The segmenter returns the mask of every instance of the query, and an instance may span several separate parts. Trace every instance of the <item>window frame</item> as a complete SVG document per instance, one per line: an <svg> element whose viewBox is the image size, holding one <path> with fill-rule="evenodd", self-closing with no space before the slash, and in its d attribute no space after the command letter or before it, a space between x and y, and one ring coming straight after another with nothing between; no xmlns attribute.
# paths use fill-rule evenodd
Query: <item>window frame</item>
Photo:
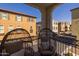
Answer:
<svg viewBox="0 0 79 59"><path fill-rule="evenodd" d="M31 25L30 28L30 33L33 33L33 29Z"/></svg>
<svg viewBox="0 0 79 59"><path fill-rule="evenodd" d="M30 22L34 22L34 20L31 16L30 18Z"/></svg>
<svg viewBox="0 0 79 59"><path fill-rule="evenodd" d="M0 33L4 33L4 26L3 25L0 25ZM2 26L2 29L1 27ZM1 30L2 30L2 31L1 32Z"/></svg>
<svg viewBox="0 0 79 59"><path fill-rule="evenodd" d="M9 31L13 30L14 29L12 25L9 25L8 30Z"/></svg>
<svg viewBox="0 0 79 59"><path fill-rule="evenodd" d="M21 15L16 15L16 21L20 22L21 20L22 22L22 16ZM20 18L17 17L19 16ZM19 19L19 20L18 21L18 19Z"/></svg>
<svg viewBox="0 0 79 59"><path fill-rule="evenodd" d="M8 20L9 18L9 14L6 12L0 12L0 17L4 20Z"/></svg>

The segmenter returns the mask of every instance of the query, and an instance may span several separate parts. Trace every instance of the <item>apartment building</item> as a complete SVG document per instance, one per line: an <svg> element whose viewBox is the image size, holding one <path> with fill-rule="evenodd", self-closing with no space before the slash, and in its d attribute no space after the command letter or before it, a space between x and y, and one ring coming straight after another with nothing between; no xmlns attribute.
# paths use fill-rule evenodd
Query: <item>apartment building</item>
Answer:
<svg viewBox="0 0 79 59"><path fill-rule="evenodd" d="M66 22L62 21L64 22L59 22L58 28L59 26L59 32L62 33L71 33L71 23L70 22Z"/></svg>
<svg viewBox="0 0 79 59"><path fill-rule="evenodd" d="M72 34L76 36L78 41L79 39L79 8L75 8L71 10L72 16L72 24L71 28Z"/></svg>
<svg viewBox="0 0 79 59"><path fill-rule="evenodd" d="M70 26L71 28L71 24L68 22L63 22L65 21L60 22L53 20L52 25L52 30L55 32L59 34L64 33L70 33L71 29Z"/></svg>
<svg viewBox="0 0 79 59"><path fill-rule="evenodd" d="M66 33L68 34L71 33L71 23L69 22L63 22L65 21L60 22L53 20L52 23L52 31L59 34ZM37 32L38 34L41 29L41 22L38 22L37 25Z"/></svg>
<svg viewBox="0 0 79 59"><path fill-rule="evenodd" d="M59 25L58 21L53 20L52 23L52 28L53 32L54 32L58 33L59 31L59 27L58 27Z"/></svg>
<svg viewBox="0 0 79 59"><path fill-rule="evenodd" d="M12 30L17 28L21 28L25 29L29 32L31 36L36 36L36 17L34 16L28 15L18 12L11 11L2 9L0 9L0 35L3 35Z"/></svg>
<svg viewBox="0 0 79 59"><path fill-rule="evenodd" d="M61 27L60 32L65 32L67 30L66 26L66 22L59 22L60 27L60 29Z"/></svg>

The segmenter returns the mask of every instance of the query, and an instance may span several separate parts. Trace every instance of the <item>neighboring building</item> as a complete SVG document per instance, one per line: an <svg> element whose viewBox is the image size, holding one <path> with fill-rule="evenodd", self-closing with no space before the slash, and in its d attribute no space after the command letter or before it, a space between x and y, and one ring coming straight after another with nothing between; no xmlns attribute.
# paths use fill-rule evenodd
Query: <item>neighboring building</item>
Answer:
<svg viewBox="0 0 79 59"><path fill-rule="evenodd" d="M52 23L52 28L54 32L58 33L59 31L58 23L59 24L58 22L53 20Z"/></svg>
<svg viewBox="0 0 79 59"><path fill-rule="evenodd" d="M31 36L36 36L36 17L28 15L22 13L10 11L2 9L0 9L0 35L5 34L10 31L17 28L21 28L25 29L29 32Z"/></svg>
<svg viewBox="0 0 79 59"><path fill-rule="evenodd" d="M66 27L66 22L59 22L60 27L59 25L60 28L60 32L66 32L67 28Z"/></svg>
<svg viewBox="0 0 79 59"><path fill-rule="evenodd" d="M60 22L56 21L53 20L52 25L53 31L59 34L62 33L70 33L70 29L71 25L69 22L62 22L64 21Z"/></svg>
<svg viewBox="0 0 79 59"><path fill-rule="evenodd" d="M67 33L67 34L71 33L71 27L70 29L71 25L69 22L59 22L59 26L58 24L59 29L59 33Z"/></svg>
<svg viewBox="0 0 79 59"><path fill-rule="evenodd" d="M67 29L66 33L70 33L71 35L71 24L72 23L68 22L66 24Z"/></svg>
<svg viewBox="0 0 79 59"><path fill-rule="evenodd" d="M71 25L69 22L60 22L53 20L52 23L52 31L59 34L64 33L65 33L69 34L71 31L71 27L70 29ZM37 32L38 34L41 28L41 22L38 22L37 25Z"/></svg>
<svg viewBox="0 0 79 59"><path fill-rule="evenodd" d="M38 35L41 29L41 22L37 22L36 25L37 23L36 27L37 25L36 29L37 27L36 33L37 31L37 35Z"/></svg>
<svg viewBox="0 0 79 59"><path fill-rule="evenodd" d="M76 8L71 10L72 16L72 27L71 25L72 34L76 36L78 41L79 39L79 8Z"/></svg>

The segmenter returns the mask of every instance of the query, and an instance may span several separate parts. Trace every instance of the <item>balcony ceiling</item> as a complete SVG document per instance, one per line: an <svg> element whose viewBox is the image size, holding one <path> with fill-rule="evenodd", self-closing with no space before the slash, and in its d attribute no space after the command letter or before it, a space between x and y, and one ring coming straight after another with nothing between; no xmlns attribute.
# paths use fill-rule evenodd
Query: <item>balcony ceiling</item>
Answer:
<svg viewBox="0 0 79 59"><path fill-rule="evenodd" d="M33 7L38 8L45 7L43 8L52 7L59 5L61 3L25 3L28 5Z"/></svg>

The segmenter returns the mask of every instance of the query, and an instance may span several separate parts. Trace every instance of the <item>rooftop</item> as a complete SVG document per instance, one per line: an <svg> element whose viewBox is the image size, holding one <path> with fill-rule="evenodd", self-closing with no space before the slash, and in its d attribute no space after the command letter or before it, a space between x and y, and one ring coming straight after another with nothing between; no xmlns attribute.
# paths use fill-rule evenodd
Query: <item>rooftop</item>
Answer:
<svg viewBox="0 0 79 59"><path fill-rule="evenodd" d="M5 9L0 9L0 11L11 13L21 15L25 16L30 17L36 18L37 17L29 15L19 12L17 12Z"/></svg>

